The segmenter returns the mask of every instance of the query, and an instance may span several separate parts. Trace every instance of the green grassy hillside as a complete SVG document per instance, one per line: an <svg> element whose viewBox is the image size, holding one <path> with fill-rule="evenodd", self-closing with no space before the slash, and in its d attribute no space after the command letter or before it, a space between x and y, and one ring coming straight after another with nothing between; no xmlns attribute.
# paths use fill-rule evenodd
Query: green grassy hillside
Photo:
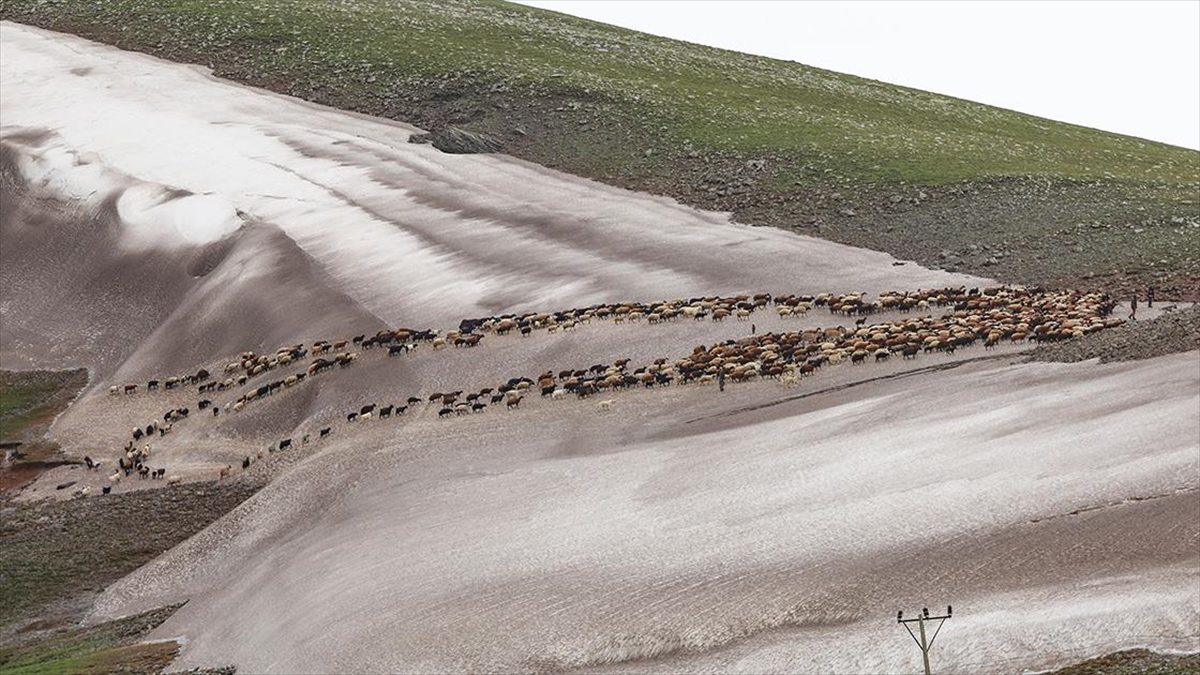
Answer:
<svg viewBox="0 0 1200 675"><path fill-rule="evenodd" d="M1016 280L1048 281L1090 279L1113 286L1151 281L1185 290L1200 277L1200 153L787 62L698 46L508 3L429 0L209 0L70 2L2 0L0 16L174 58L213 66L217 74L328 104L409 121L433 130L450 124L493 135L514 155L620 185L669 194L694 205L732 211L742 221L796 228L803 232L891 251L900 256Z"/></svg>

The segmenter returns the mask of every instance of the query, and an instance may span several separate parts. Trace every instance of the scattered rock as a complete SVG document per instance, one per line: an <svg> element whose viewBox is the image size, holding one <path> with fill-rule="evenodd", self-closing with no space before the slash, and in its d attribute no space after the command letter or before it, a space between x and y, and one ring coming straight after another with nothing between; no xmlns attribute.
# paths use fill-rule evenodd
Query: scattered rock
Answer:
<svg viewBox="0 0 1200 675"><path fill-rule="evenodd" d="M1030 356L1030 360L1057 362L1075 362L1099 357L1102 362L1140 360L1169 354L1194 350L1200 347L1200 306L1166 313L1152 320L1131 321L1119 327L1099 332L1076 340L1039 346Z"/></svg>
<svg viewBox="0 0 1200 675"><path fill-rule="evenodd" d="M475 154L500 152L503 148L503 143L497 139L487 135L468 131L455 127L448 127L436 132L410 135L409 142L420 144L429 143L439 150L451 154Z"/></svg>

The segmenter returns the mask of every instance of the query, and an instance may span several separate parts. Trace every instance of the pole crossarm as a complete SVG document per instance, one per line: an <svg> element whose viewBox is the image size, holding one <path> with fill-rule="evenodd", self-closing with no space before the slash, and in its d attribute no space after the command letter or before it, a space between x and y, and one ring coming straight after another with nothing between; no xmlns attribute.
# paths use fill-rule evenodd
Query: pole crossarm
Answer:
<svg viewBox="0 0 1200 675"><path fill-rule="evenodd" d="M913 639L921 651L925 675L930 675L931 671L929 657L929 653L933 643L947 619L951 618L952 608L948 606L946 615L929 615L927 608L923 608L916 617L904 618L902 612L897 613L897 623L903 626ZM927 637L926 623L934 621L939 622L932 635ZM918 631L914 632L909 623L918 623Z"/></svg>

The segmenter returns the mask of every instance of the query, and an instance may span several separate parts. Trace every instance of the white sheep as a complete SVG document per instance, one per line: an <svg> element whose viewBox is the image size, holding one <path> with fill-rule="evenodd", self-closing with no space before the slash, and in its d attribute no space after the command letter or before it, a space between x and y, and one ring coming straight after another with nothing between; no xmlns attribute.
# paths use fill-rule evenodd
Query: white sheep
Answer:
<svg viewBox="0 0 1200 675"><path fill-rule="evenodd" d="M615 400L611 399L607 399L598 402L597 407L600 412L606 412L610 411L615 403Z"/></svg>

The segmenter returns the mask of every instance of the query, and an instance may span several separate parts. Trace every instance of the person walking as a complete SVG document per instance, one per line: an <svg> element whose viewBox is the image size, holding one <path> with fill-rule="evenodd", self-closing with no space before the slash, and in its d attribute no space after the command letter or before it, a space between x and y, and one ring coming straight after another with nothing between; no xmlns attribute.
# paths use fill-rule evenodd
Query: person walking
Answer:
<svg viewBox="0 0 1200 675"><path fill-rule="evenodd" d="M1129 318L1132 320L1136 320L1136 315L1138 300L1136 292L1133 292L1130 305L1131 309Z"/></svg>
<svg viewBox="0 0 1200 675"><path fill-rule="evenodd" d="M1149 285L1146 292L1147 307L1152 309L1155 296L1155 291L1153 286Z"/></svg>
<svg viewBox="0 0 1200 675"><path fill-rule="evenodd" d="M756 324L752 323L751 334L752 335L756 334Z"/></svg>
<svg viewBox="0 0 1200 675"><path fill-rule="evenodd" d="M725 389L725 372L722 367L718 372L717 376L717 380L720 392L723 392Z"/></svg>

